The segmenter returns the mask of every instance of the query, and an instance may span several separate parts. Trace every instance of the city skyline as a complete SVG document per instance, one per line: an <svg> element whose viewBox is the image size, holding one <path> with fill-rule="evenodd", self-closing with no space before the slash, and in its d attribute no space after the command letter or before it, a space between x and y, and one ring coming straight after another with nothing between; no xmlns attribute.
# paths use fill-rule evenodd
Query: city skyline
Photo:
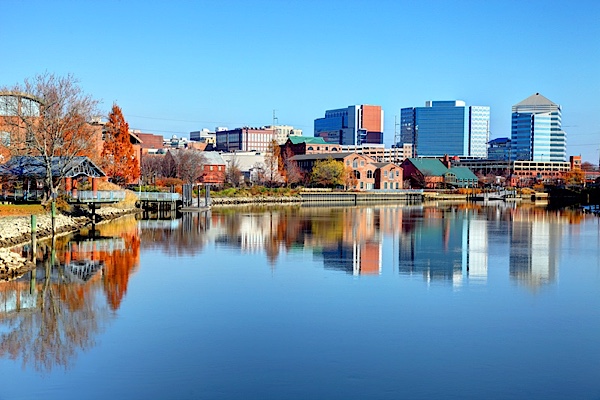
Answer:
<svg viewBox="0 0 600 400"><path fill-rule="evenodd" d="M6 17L0 29L8 61L2 68L2 85L9 86L46 71L60 75L73 73L85 92L102 101L102 111L107 113L114 101L121 107L131 128L169 136L186 136L203 128L271 125L274 113L278 123L302 129L304 136L312 136L313 121L323 116L323 111L353 104L380 104L385 114L384 142L388 147L394 140L395 118L399 118L401 108L420 105L429 100L458 100L490 107L490 139L511 136L511 106L538 91L562 106L562 123L567 135L567 155L582 155L583 160L598 164L600 141L600 81L599 17L600 4L585 0L572 5L555 2L419 2L308 2L298 3L268 1L178 2L52 2L7 0L0 7Z"/></svg>

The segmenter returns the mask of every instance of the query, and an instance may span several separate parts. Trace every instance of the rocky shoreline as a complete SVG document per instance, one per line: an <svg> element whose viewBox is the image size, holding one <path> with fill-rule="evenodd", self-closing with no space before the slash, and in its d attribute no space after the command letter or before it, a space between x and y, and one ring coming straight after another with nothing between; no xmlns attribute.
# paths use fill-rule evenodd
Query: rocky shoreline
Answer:
<svg viewBox="0 0 600 400"><path fill-rule="evenodd" d="M5 280L14 278L29 270L35 266L33 262L22 257L13 250L17 246L29 243L31 240L31 216L22 216L20 217L8 217L0 218L0 280ZM84 227L90 223L90 219L89 215L83 215L73 216L60 214L56 216L55 225L56 234L64 234L76 231ZM127 214L136 213L142 211L136 208L125 208L106 207L96 210L100 223L112 220ZM37 240L42 240L52 236L52 223L50 214L36 216L36 234Z"/></svg>

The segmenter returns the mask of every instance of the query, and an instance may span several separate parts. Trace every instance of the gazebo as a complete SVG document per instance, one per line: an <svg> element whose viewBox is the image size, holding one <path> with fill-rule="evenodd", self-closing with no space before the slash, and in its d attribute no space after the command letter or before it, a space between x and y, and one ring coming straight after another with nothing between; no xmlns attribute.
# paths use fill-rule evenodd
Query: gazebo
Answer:
<svg viewBox="0 0 600 400"><path fill-rule="evenodd" d="M87 177L91 179L92 192L97 194L97 179L107 176L103 170L94 163L88 157L82 156L74 157L53 157L51 170L53 178L64 178L65 187L65 191L70 194L72 198L77 198L77 179L81 177ZM22 193L23 199L42 197L39 194L40 183L46 179L47 175L46 165L43 157L39 156L13 156L7 163L0 165L0 177L4 179L11 179L28 182L28 189ZM35 195L30 195L29 187L33 180L35 183ZM15 192L13 197L17 198L17 193Z"/></svg>

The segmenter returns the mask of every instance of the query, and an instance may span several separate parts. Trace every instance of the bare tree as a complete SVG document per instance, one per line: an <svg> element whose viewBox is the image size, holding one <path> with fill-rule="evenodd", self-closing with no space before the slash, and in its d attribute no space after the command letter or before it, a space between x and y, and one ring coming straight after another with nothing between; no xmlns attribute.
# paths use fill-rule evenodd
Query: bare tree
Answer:
<svg viewBox="0 0 600 400"><path fill-rule="evenodd" d="M8 149L11 155L20 155L37 156L46 171L44 179L48 197L55 195L58 183L68 173L75 156L89 156L97 151L97 145L100 139L93 137L97 133L90 122L99 115L97 108L98 102L88 95L84 94L77 81L72 75L61 77L47 73L35 76L32 80L26 79L23 84L2 88L3 95L1 99L0 106L6 116L3 120L3 130L10 134Z"/></svg>
<svg viewBox="0 0 600 400"><path fill-rule="evenodd" d="M164 155L143 155L141 161L141 169L142 179L147 183L151 182L154 183L155 177L162 177L162 166Z"/></svg>
<svg viewBox="0 0 600 400"><path fill-rule="evenodd" d="M178 172L177 177L190 184L196 183L202 174L204 165L206 161L201 152L191 149L181 149L176 153L175 160Z"/></svg>
<svg viewBox="0 0 600 400"><path fill-rule="evenodd" d="M234 187L239 187L241 183L241 178L242 174L239 161L236 155L233 155L228 161L226 170L225 177L226 182L230 184Z"/></svg>

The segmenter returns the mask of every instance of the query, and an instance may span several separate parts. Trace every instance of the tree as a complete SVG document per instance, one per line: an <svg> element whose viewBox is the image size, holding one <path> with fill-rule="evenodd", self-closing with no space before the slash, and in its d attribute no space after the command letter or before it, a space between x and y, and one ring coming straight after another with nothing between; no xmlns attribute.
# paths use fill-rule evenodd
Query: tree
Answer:
<svg viewBox="0 0 600 400"><path fill-rule="evenodd" d="M190 149L179 149L176 154L175 160L177 167L177 177L190 184L196 183L203 172L203 168L205 163L205 158L199 151Z"/></svg>
<svg viewBox="0 0 600 400"><path fill-rule="evenodd" d="M345 179L345 168L343 163L329 158L328 160L317 160L311 172L310 181L312 185L323 187L327 187L344 186L346 182Z"/></svg>
<svg viewBox="0 0 600 400"><path fill-rule="evenodd" d="M156 177L162 177L162 164L164 156L162 155L143 155L141 162L141 172L144 182L149 183L154 183Z"/></svg>
<svg viewBox="0 0 600 400"><path fill-rule="evenodd" d="M64 77L56 76L45 72L10 88L2 88L3 92L13 94L9 96L4 96L0 106L8 117L3 119L3 130L9 134L8 149L11 155L25 155L38 156L42 159L45 171L44 180L47 198L55 196L58 183L66 176L75 157L92 155L97 152L94 127L89 123L99 115L97 108L98 102L88 95L84 94L76 79L70 74ZM53 161L57 156L61 162L55 163L53 172Z"/></svg>
<svg viewBox="0 0 600 400"><path fill-rule="evenodd" d="M298 166L297 162L291 159L294 155L293 151L287 146L284 155L283 160L285 174L284 174L287 186L291 186L299 184L303 182L305 178L303 173Z"/></svg>
<svg viewBox="0 0 600 400"><path fill-rule="evenodd" d="M225 175L225 181L234 187L239 187L241 182L241 178L242 174L240 166L239 161L235 153L228 161L226 170Z"/></svg>
<svg viewBox="0 0 600 400"><path fill-rule="evenodd" d="M581 169L584 171L594 171L595 167L594 164L591 163L587 161L584 161L581 165Z"/></svg>
<svg viewBox="0 0 600 400"><path fill-rule="evenodd" d="M134 182L140 177L140 170L137 158L132 144L130 140L129 127L123 116L121 108L114 103L112 109L108 117L108 121L105 126L105 139L102 152L103 168L112 182L122 185L130 182Z"/></svg>
<svg viewBox="0 0 600 400"><path fill-rule="evenodd" d="M265 185L270 186L274 186L279 185L285 181L280 171L283 171L283 166L281 157L280 148L276 140L272 140L270 144L269 149L265 157L265 164L262 179Z"/></svg>

